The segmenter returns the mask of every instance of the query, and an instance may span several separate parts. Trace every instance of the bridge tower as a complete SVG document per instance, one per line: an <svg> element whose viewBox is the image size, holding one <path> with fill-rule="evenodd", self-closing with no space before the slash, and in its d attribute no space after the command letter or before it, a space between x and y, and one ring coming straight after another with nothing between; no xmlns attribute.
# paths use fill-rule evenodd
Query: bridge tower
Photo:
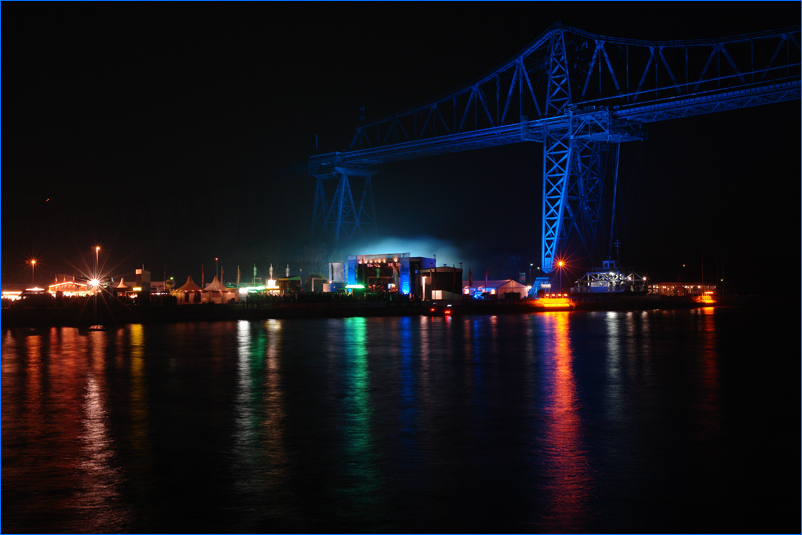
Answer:
<svg viewBox="0 0 802 535"><path fill-rule="evenodd" d="M565 117L568 121L542 123L540 133L531 132L527 117L521 117L523 139L543 142L543 179L541 260L543 273L552 272L555 259L564 257L563 247L573 231L577 234L589 258L601 256L600 241L597 237L599 228L602 188L605 169L601 154L609 151L617 162L621 141L643 140L640 123L615 121L607 108L580 109L572 104L571 89L563 28L559 28L551 33L546 100L546 118Z"/></svg>
<svg viewBox="0 0 802 535"><path fill-rule="evenodd" d="M359 235L378 235L378 230L371 181L377 170L376 165L344 162L337 152L310 159L309 174L316 178L316 186L312 225L312 235L324 236L337 242ZM336 181L337 185L330 202L326 194L325 181ZM361 179L361 185L358 206L355 202L352 184Z"/></svg>

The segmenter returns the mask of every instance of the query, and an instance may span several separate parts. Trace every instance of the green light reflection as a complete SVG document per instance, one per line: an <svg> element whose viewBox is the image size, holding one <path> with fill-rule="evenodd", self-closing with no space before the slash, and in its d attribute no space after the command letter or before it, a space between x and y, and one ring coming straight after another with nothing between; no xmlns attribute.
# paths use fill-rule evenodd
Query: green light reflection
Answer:
<svg viewBox="0 0 802 535"><path fill-rule="evenodd" d="M378 509L377 504L379 493L381 489L373 433L373 410L370 394L370 375L368 361L367 334L367 319L355 317L344 319L344 354L342 355L345 360L344 381L347 394L344 400L344 453L347 459L346 487L340 490L352 501L351 506L345 514L352 521L369 521L370 515Z"/></svg>

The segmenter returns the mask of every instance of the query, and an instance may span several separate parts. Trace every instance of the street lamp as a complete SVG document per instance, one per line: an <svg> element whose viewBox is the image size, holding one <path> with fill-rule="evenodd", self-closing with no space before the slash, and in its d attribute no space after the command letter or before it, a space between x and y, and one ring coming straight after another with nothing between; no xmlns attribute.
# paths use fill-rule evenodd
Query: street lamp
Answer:
<svg viewBox="0 0 802 535"><path fill-rule="evenodd" d="M562 269L564 265L564 261L560 260L558 263L559 270L560 276L559 292L562 293Z"/></svg>
<svg viewBox="0 0 802 535"><path fill-rule="evenodd" d="M218 268L218 257L215 258L216 266L216 272L215 276L216 278L219 273Z"/></svg>
<svg viewBox="0 0 802 535"><path fill-rule="evenodd" d="M32 286L36 287L35 286L34 277L35 273L35 269L36 261L37 260L33 259L29 262L31 262L32 270Z"/></svg>

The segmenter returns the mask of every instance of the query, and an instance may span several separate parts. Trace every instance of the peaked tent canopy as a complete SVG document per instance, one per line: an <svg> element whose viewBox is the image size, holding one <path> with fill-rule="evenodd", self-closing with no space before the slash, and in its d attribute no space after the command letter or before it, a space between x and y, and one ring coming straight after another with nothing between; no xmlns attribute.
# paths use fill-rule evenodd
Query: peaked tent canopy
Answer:
<svg viewBox="0 0 802 535"><path fill-rule="evenodd" d="M222 283L218 281L217 277L216 276L212 279L214 280L208 284L204 289L204 291L226 291L226 289L222 284Z"/></svg>
<svg viewBox="0 0 802 535"><path fill-rule="evenodd" d="M202 288L194 283L191 277L192 276L188 276L187 282L181 287L174 290L175 291L202 291Z"/></svg>
<svg viewBox="0 0 802 535"><path fill-rule="evenodd" d="M124 278L121 278L119 285L116 286L115 289L126 289L130 288L128 286L124 284Z"/></svg>

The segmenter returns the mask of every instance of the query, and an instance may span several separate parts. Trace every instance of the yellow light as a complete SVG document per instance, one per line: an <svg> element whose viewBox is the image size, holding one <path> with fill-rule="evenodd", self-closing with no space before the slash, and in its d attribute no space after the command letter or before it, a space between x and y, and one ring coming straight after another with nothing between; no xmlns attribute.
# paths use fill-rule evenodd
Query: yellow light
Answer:
<svg viewBox="0 0 802 535"><path fill-rule="evenodd" d="M548 299L542 299L536 300L535 305L541 307L555 308L556 307L570 307L571 303L570 299L562 297L553 297Z"/></svg>

